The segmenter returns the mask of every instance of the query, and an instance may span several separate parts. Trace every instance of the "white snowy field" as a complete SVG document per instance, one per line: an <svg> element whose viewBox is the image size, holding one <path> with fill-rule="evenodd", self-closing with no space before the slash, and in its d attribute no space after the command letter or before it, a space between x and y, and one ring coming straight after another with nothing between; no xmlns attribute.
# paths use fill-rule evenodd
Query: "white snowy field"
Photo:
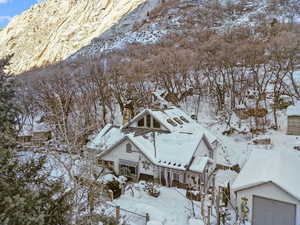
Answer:
<svg viewBox="0 0 300 225"><path fill-rule="evenodd" d="M148 213L150 217L150 221L156 221L157 225L159 222L164 225L190 225L191 221L195 220L192 215L193 215L193 210L192 201L186 199L185 194L185 190L176 188L160 187L160 195L156 198L149 195L149 194L142 190L143 185L139 184L135 184L133 190L135 191L127 191L118 199L113 201L113 204L120 206L121 209L125 209L129 211L134 212L138 214L145 215ZM193 201L194 205L195 217L200 221L200 202ZM140 225L139 221L130 220L126 222L130 225ZM130 216L130 213L125 212L125 215Z"/></svg>
<svg viewBox="0 0 300 225"><path fill-rule="evenodd" d="M209 129L209 131L219 139L223 147L218 150L217 157L218 163L231 165L238 164L242 167L244 165L252 151L256 149L275 151L281 150L294 151L294 146L300 146L300 136L287 135L287 115L286 110L278 110L277 114L279 127L278 130L267 129L267 133L251 137L250 133L246 134L248 135L235 133L229 136L226 136L221 133L229 129L225 123L225 121L221 121L220 118L216 118L212 104L203 99L198 114L198 120L200 124ZM231 126L239 131L245 130L249 131L249 121L245 120L240 121L242 126L238 128L239 119L233 114L231 121ZM255 145L253 142L254 139L262 139L265 138L271 138L271 145ZM196 110L192 107L196 104L191 104L191 100L181 106L189 113L194 114ZM267 116L268 120L273 121L273 113L270 109Z"/></svg>
<svg viewBox="0 0 300 225"><path fill-rule="evenodd" d="M200 202L194 202L195 219L192 215L193 211L192 202L185 198L185 190L174 188L160 187L160 196L155 198L147 194L143 189L143 185L139 184L133 184L133 191L127 190L124 195L112 202L113 205L117 205L121 207L121 213L128 225L145 225L145 221L143 217L135 216L132 212L145 216L147 212L150 217L150 221L155 225L159 224L164 225L192 225L196 224L201 225L200 210ZM266 151L295 151L294 146L300 146L300 136L286 135L287 123L286 110L278 111L278 116L279 130L268 129L266 133L253 138L270 138L272 144L268 145L257 145L253 144L253 139L250 134L240 134L237 132L229 136L221 134L228 129L224 121L217 120L220 118L215 118L211 108L208 103L203 102L198 114L198 121L220 140L222 146L217 154L217 161L221 164L233 165L238 164L242 168L253 150ZM64 176L67 183L68 181L67 170L71 169L74 174L85 173L78 168L89 166L84 163L84 159L79 156L69 156L65 154L48 154L47 167L52 170L52 177ZM229 170L223 171L217 171L216 184L222 186L227 186L227 182L233 183L237 176L236 172ZM237 130L249 129L249 123L246 121L242 121L241 128ZM27 158L34 157L37 153L21 152ZM188 113L194 114L194 109L191 108L191 103L188 107L184 107ZM232 121L232 126L237 128L238 119L233 116ZM271 110L268 116L272 116Z"/></svg>

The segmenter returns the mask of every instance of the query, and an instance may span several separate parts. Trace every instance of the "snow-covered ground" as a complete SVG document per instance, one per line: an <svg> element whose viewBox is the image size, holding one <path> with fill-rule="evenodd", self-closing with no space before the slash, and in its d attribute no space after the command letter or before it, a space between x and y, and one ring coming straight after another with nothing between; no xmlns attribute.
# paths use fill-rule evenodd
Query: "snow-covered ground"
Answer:
<svg viewBox="0 0 300 225"><path fill-rule="evenodd" d="M160 187L160 196L156 198L149 195L144 191L142 184L134 184L132 190L127 190L124 195L109 204L121 206L121 215L127 220L128 225L145 225L145 220L144 216L148 213L152 224L173 225L188 225L201 224L200 211L200 202L194 202L195 218L192 215L193 207L192 202L185 197L185 190L174 188ZM300 146L300 136L296 136L286 135L287 123L286 110L278 111L278 118L279 128L277 131L269 129L265 134L254 137L257 138L271 138L271 145L254 145L251 135L235 133L229 136L221 134L228 129L224 121L220 121L215 117L210 103L203 100L201 109L199 110L198 119L199 123L208 128L220 141L223 144L218 153L218 163L223 164L232 165L239 164L242 169L253 150L266 151L295 151L294 146ZM62 164L72 160L69 155L62 154L48 154L47 168L52 169L52 176L56 177L61 175L66 176L67 170ZM215 183L219 186L227 186L228 181L232 184L237 176L236 172L229 170L218 170ZM72 170L84 165L84 160L75 155L72 161L76 162ZM191 101L182 107L189 113L194 114L195 110L191 106ZM40 153L21 152L27 158L34 157L34 154L42 154ZM232 125L237 122L237 118L233 117ZM244 121L242 126L247 126L248 121ZM141 215L140 217L133 214L134 213ZM268 116L272 116L271 110Z"/></svg>
<svg viewBox="0 0 300 225"><path fill-rule="evenodd" d="M192 217L192 210L193 212L192 202L185 197L185 190L175 188L159 187L160 193L158 198L153 197L143 191L143 185L139 184L135 184L133 190L134 190L134 194L130 191L128 191L118 199L112 202L113 204L118 205L123 209L143 215L149 214L150 218L150 221L155 221L165 225L190 225L189 221ZM200 210L199 208L200 202L194 202L194 207L196 215L199 220L199 214ZM135 224L134 221L130 221L130 225L141 225L139 224Z"/></svg>
<svg viewBox="0 0 300 225"><path fill-rule="evenodd" d="M214 116L212 104L207 101L207 103L204 99L201 103L201 107L198 114L198 120L203 126L208 128L220 141L223 147L219 149L218 156L218 163L222 164L226 164L233 165L238 164L242 167L245 163L254 149L259 149L262 151L294 150L294 147L300 145L300 136L287 135L287 110L281 110L277 112L279 126L278 130L268 129L265 134L257 135L255 137L251 137L251 134L243 134L235 133L229 136L223 135L223 132L229 129L223 120L222 121ZM258 139L261 138L271 138L271 145L256 145L253 143L253 139ZM196 109L192 108L190 102L182 106L189 112L193 115ZM241 124L241 130L245 129L249 129L249 122L242 119ZM233 115L231 123L233 127L237 128L238 121L237 117ZM273 116L273 112L269 110L268 118L272 120Z"/></svg>

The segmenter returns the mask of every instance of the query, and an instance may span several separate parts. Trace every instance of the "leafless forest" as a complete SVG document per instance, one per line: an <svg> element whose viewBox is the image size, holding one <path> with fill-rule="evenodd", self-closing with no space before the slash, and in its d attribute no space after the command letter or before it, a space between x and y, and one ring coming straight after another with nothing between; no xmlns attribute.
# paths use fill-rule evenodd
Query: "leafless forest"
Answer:
<svg viewBox="0 0 300 225"><path fill-rule="evenodd" d="M21 79L19 99L23 102L25 113L24 117L33 120L37 113L42 113L45 119L63 139L76 144L85 142L85 137L96 129L109 122L114 123L118 111L122 112L128 101L133 99L136 107L149 104L150 93L159 89L167 92L174 104L179 104L192 98L198 109L202 98L208 98L215 107L215 113L230 125L230 119L233 111L243 119L249 119L252 133L267 128L277 128L277 111L286 107L300 96L299 88L295 80L294 73L299 67L299 51L300 45L299 24L292 22L300 3L290 1L287 8L276 7L277 1L270 1L268 10L274 14L283 15L290 20L283 21L273 18L271 21L267 14L256 15L255 24L244 24L232 26L228 29L214 29L213 25L222 17L233 16L244 13L246 1L241 0L239 4L222 6L215 3L207 3L201 8L195 10L196 14L191 19L187 14L182 32L173 32L156 44L130 44L126 48L102 53L97 56L83 56L41 69L35 69L24 74ZM171 9L175 7L178 1L168 1L149 13L148 23L155 18L163 17ZM270 111L274 115L271 121L265 117ZM196 27L193 20L200 20Z"/></svg>

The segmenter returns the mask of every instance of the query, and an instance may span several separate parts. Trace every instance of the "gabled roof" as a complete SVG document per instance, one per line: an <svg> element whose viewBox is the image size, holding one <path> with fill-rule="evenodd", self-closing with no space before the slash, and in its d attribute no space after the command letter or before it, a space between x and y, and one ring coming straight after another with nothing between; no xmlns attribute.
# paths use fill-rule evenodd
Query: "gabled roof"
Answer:
<svg viewBox="0 0 300 225"><path fill-rule="evenodd" d="M114 127L111 125L107 125L95 138L95 139L88 144L87 148L101 150L98 156L102 157L115 149L115 147L128 140L132 143L154 164L160 166L181 170L185 170L189 169L196 172L203 172L207 162L208 162L207 157L202 157L198 158L193 161L193 156L200 142L203 141L207 144L206 138L203 133L191 134L165 133L155 133L151 132L141 135L136 135L135 132L126 133L122 132L120 128ZM189 168L187 167L191 164Z"/></svg>
<svg viewBox="0 0 300 225"><path fill-rule="evenodd" d="M114 126L112 124L108 124L87 144L87 148L98 150L104 150L108 149L117 142L124 136L121 130L120 131L120 127Z"/></svg>
<svg viewBox="0 0 300 225"><path fill-rule="evenodd" d="M300 102L296 102L295 105L292 105L287 108L287 116L300 116Z"/></svg>
<svg viewBox="0 0 300 225"><path fill-rule="evenodd" d="M272 151L254 150L251 154L249 159L234 182L232 186L234 191L238 191L267 183L273 183L279 187L284 190L292 196L300 201L300 181L299 177L300 165L300 153L296 151L291 151L287 150L283 151Z"/></svg>
<svg viewBox="0 0 300 225"><path fill-rule="evenodd" d="M210 143L212 143L218 139L206 129L200 125L198 121L192 119L189 115L179 108L174 106L170 107L165 109L145 109L138 114L130 121L122 127L124 129L130 127L133 123L137 121L142 117L147 114L150 114L154 118L161 123L161 125L167 129L170 133L177 132L191 134L199 132L205 133L205 134L208 139ZM177 123L174 119L175 118L179 118L179 120L183 123L181 124ZM172 125L167 121L171 119L176 125L176 126ZM183 117L187 122L184 121L180 118Z"/></svg>
<svg viewBox="0 0 300 225"><path fill-rule="evenodd" d="M153 163L160 166L183 170L190 169L196 172L202 172L208 161L207 157L193 158L193 156L199 144L202 140L211 150L210 144L214 142L216 138L200 125L197 121L193 120L185 113L177 107L172 107L164 110L145 109L134 118L127 124L122 127L117 127L110 124L106 125L101 131L87 146L89 149L101 150L100 156L107 154L124 141L129 140ZM169 132L161 132L158 130L130 128L131 124L146 114L150 114L164 126ZM183 117L185 121L182 121L175 126L167 122L167 120L175 118L179 118Z"/></svg>

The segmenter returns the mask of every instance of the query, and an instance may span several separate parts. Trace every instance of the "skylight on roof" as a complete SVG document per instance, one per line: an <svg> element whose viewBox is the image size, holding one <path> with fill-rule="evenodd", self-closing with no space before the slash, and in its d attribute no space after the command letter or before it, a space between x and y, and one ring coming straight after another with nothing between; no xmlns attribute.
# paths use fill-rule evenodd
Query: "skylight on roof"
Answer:
<svg viewBox="0 0 300 225"><path fill-rule="evenodd" d="M188 123L190 122L183 116L180 116L180 119L185 122Z"/></svg>
<svg viewBox="0 0 300 225"><path fill-rule="evenodd" d="M183 122L177 117L172 118L178 123L178 124L183 125Z"/></svg>
<svg viewBox="0 0 300 225"><path fill-rule="evenodd" d="M177 122L176 124L172 119L167 119L167 122L173 126L176 127L177 126Z"/></svg>

